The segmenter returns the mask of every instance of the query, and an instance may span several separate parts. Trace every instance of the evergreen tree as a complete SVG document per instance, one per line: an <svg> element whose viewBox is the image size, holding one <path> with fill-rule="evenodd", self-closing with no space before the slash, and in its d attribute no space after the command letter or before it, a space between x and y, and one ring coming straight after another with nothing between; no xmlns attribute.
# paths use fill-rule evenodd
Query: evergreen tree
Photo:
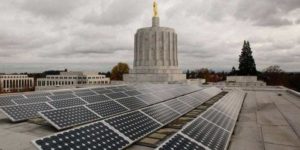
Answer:
<svg viewBox="0 0 300 150"><path fill-rule="evenodd" d="M189 79L190 77L190 71L188 69L186 73L186 78Z"/></svg>
<svg viewBox="0 0 300 150"><path fill-rule="evenodd" d="M244 43L241 54L239 58L239 74L242 75L256 75L257 73L255 61L252 55L251 47L250 46L249 41L244 41Z"/></svg>
<svg viewBox="0 0 300 150"><path fill-rule="evenodd" d="M231 71L230 74L231 75L236 75L237 72L235 67L233 66Z"/></svg>

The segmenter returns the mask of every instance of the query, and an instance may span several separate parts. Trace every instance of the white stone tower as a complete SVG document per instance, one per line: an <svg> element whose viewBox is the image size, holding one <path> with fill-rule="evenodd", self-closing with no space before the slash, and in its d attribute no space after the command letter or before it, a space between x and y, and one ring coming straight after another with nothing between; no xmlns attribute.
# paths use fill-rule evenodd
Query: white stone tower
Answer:
<svg viewBox="0 0 300 150"><path fill-rule="evenodd" d="M152 19L152 27L149 27L138 29L135 35L134 46L134 59L133 68L130 72L130 74L124 75L124 81L129 82L160 82L181 81L186 79L186 77L178 67L177 44L177 35L174 29L166 27L160 27L159 23L159 19L157 9L157 4L155 1L153 6L154 10L154 15Z"/></svg>

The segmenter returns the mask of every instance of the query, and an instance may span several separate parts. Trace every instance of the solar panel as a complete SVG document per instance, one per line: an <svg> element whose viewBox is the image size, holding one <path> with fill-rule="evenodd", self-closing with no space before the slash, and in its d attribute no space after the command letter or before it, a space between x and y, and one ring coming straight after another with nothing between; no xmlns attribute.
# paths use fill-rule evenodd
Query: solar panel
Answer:
<svg viewBox="0 0 300 150"><path fill-rule="evenodd" d="M120 92L127 91L125 89L121 88L117 88L115 89L110 89L114 92Z"/></svg>
<svg viewBox="0 0 300 150"><path fill-rule="evenodd" d="M48 103L50 104L56 108L61 108L75 106L82 105L86 104L84 101L78 98L74 98L70 99L56 101L52 101Z"/></svg>
<svg viewBox="0 0 300 150"><path fill-rule="evenodd" d="M130 97L126 98L118 99L117 101L128 108L132 110L134 110L147 106L147 104L135 97Z"/></svg>
<svg viewBox="0 0 300 150"><path fill-rule="evenodd" d="M170 99L175 97L177 97L168 91L163 91L165 92L157 92L153 93L153 94L161 99L165 100Z"/></svg>
<svg viewBox="0 0 300 150"><path fill-rule="evenodd" d="M147 104L153 104L158 102L161 101L159 98L151 94L145 94L136 96L137 97L143 101Z"/></svg>
<svg viewBox="0 0 300 150"><path fill-rule="evenodd" d="M180 116L180 114L161 104L159 104L143 109L142 110L143 112L160 122L160 123L165 124L175 119Z"/></svg>
<svg viewBox="0 0 300 150"><path fill-rule="evenodd" d="M121 136L116 133L111 129L106 126L101 122L97 122L97 123L92 124L78 128L70 130L69 130L65 132L50 136L36 140L33 142L39 149L48 150L57 150L59 149L64 150L68 149L69 150L110 150L122 149L127 146L129 142Z"/></svg>
<svg viewBox="0 0 300 150"><path fill-rule="evenodd" d="M57 91L51 92L55 95L61 95L70 94L74 93L70 90L66 90L62 91Z"/></svg>
<svg viewBox="0 0 300 150"><path fill-rule="evenodd" d="M23 99L19 99L13 100L15 103L20 105L21 104L27 104L34 103L47 102L52 101L46 97L31 97L33 98Z"/></svg>
<svg viewBox="0 0 300 150"><path fill-rule="evenodd" d="M16 105L12 100L8 99L0 99L0 107L5 106Z"/></svg>
<svg viewBox="0 0 300 150"><path fill-rule="evenodd" d="M97 94L91 91L86 92L76 93L74 94L80 97L87 96L95 95Z"/></svg>
<svg viewBox="0 0 300 150"><path fill-rule="evenodd" d="M124 93L130 96L133 96L143 94L137 91L138 90L133 90L131 91L125 91Z"/></svg>
<svg viewBox="0 0 300 150"><path fill-rule="evenodd" d="M190 95L184 95L186 96L178 97L177 99L182 102L187 104L195 108L196 107L202 103L202 102L195 99L195 98L188 96Z"/></svg>
<svg viewBox="0 0 300 150"><path fill-rule="evenodd" d="M202 115L202 117L211 122L219 126L228 131L229 131L234 128L235 120L234 120L219 112L213 109L211 109L207 111Z"/></svg>
<svg viewBox="0 0 300 150"><path fill-rule="evenodd" d="M104 95L94 95L92 96L82 97L82 100L83 98L86 102L90 103L93 103L105 101L111 100L111 99Z"/></svg>
<svg viewBox="0 0 300 150"><path fill-rule="evenodd" d="M168 141L160 147L159 146L158 150L205 150L205 148L192 141L191 140L186 138L180 134L176 134L175 136L171 138L172 139Z"/></svg>
<svg viewBox="0 0 300 150"><path fill-rule="evenodd" d="M91 92L91 90L87 89L80 89L78 90L79 89L75 90L72 92L78 93L82 93Z"/></svg>
<svg viewBox="0 0 300 150"><path fill-rule="evenodd" d="M94 90L96 93L101 94L105 94L112 93L114 91L108 90Z"/></svg>
<svg viewBox="0 0 300 150"><path fill-rule="evenodd" d="M175 100L172 100L165 102L165 104L178 112L181 112L179 113L184 114L188 112L192 109L194 108L184 103L177 100L178 99L173 99Z"/></svg>
<svg viewBox="0 0 300 150"><path fill-rule="evenodd" d="M30 93L32 94L28 94L24 95L28 98L32 98L39 97L51 96L53 94L49 93Z"/></svg>
<svg viewBox="0 0 300 150"><path fill-rule="evenodd" d="M77 106L75 107L67 108L56 110L52 110L40 112L40 115L49 122L57 129L59 130L75 126L81 124L87 123L95 120L99 120L101 118L94 113L85 107L83 106Z"/></svg>
<svg viewBox="0 0 300 150"><path fill-rule="evenodd" d="M64 94L62 95L57 95L49 96L49 98L51 98L53 100L57 100L66 99L75 98L76 96L72 94Z"/></svg>
<svg viewBox="0 0 300 150"><path fill-rule="evenodd" d="M120 113L126 111L128 111L128 109L126 108L114 101L108 101L104 102L100 102L98 103L89 104L86 106L95 112L99 115L103 117L105 117Z"/></svg>
<svg viewBox="0 0 300 150"><path fill-rule="evenodd" d="M22 95L4 95L6 96L1 96L0 99L0 101L5 100L19 99L26 98Z"/></svg>
<svg viewBox="0 0 300 150"><path fill-rule="evenodd" d="M129 97L125 94L120 92L118 93L112 93L106 94L107 96L113 99L124 98L125 97Z"/></svg>
<svg viewBox="0 0 300 150"><path fill-rule="evenodd" d="M114 118L105 120L105 122L106 122L112 126L120 132L124 134L124 135L128 137L132 140L136 140L143 136L148 134L160 127L160 124L159 124L150 118L138 111L136 111L126 114L125 114L115 117Z"/></svg>
<svg viewBox="0 0 300 150"><path fill-rule="evenodd" d="M187 135L193 139L201 143L205 146L209 147L210 149L221 150L225 149L226 147L227 141L229 137L229 132L228 132L201 118L199 118L196 120L181 132Z"/></svg>
<svg viewBox="0 0 300 150"><path fill-rule="evenodd" d="M45 103L38 103L36 104L21 105L13 106L3 107L2 109L4 113L8 116L10 120L14 122L21 121L33 118L38 117L38 114L36 114L40 111L43 111L52 109L52 107Z"/></svg>

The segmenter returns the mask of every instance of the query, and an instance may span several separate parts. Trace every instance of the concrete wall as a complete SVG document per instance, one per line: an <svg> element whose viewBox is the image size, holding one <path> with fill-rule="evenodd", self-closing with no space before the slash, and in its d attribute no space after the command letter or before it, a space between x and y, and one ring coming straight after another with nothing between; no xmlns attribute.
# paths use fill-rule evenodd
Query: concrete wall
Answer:
<svg viewBox="0 0 300 150"><path fill-rule="evenodd" d="M243 83L252 82L257 82L257 76L227 76L226 78L226 82L239 82Z"/></svg>

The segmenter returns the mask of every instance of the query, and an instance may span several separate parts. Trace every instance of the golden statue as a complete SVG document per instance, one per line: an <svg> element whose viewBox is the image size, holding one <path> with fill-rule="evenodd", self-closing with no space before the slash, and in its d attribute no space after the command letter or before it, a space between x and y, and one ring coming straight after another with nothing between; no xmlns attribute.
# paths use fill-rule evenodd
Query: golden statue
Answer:
<svg viewBox="0 0 300 150"><path fill-rule="evenodd" d="M158 17L158 7L157 0L154 0L153 5L153 9L154 17Z"/></svg>

